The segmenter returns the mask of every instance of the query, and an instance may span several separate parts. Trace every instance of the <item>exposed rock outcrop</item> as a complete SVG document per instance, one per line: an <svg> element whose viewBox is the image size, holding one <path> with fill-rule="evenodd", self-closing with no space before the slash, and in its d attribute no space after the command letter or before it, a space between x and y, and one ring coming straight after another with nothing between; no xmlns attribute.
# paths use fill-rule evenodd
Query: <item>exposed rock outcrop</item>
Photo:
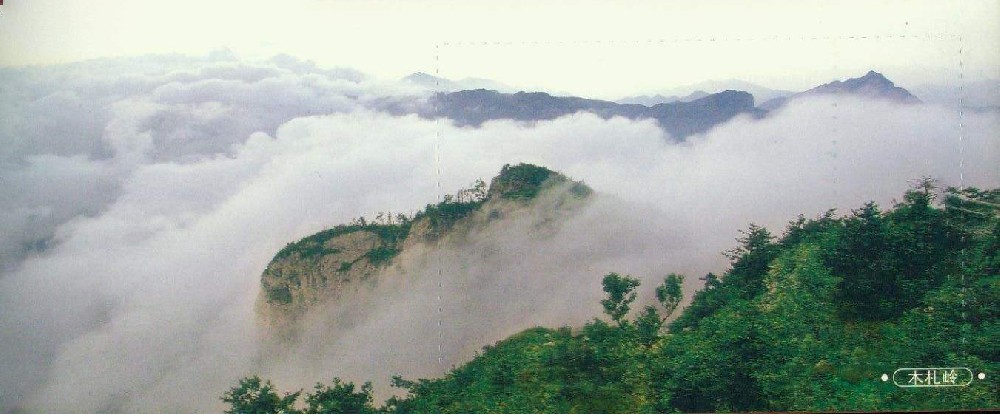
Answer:
<svg viewBox="0 0 1000 414"><path fill-rule="evenodd" d="M527 164L504 166L499 175L492 179L488 190L476 196L468 196L460 202L450 199L435 205L428 205L425 210L406 220L382 221L375 224L364 222L342 225L311 235L288 245L276 254L261 276L261 289L257 304L258 321L273 335L284 336L294 335L296 324L310 310L321 304L376 287L389 267L395 267L393 274L405 274L405 265L398 260L399 255L415 250L417 245L432 249L443 243L461 243L473 230L496 224L507 216L535 208L544 216L550 216L571 210L585 201L592 192L587 186L545 168ZM538 223L550 222L553 217L541 217Z"/></svg>

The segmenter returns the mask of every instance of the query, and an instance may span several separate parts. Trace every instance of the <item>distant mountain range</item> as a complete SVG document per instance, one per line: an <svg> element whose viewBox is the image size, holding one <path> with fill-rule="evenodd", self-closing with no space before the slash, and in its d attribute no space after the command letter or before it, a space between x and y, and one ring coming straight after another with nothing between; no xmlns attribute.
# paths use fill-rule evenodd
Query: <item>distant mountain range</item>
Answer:
<svg viewBox="0 0 1000 414"><path fill-rule="evenodd" d="M617 101L619 104L638 104L647 106L651 106L662 103L686 102L690 102L710 95L710 93L701 90L697 90L685 96L675 96L677 95L666 96L659 94L650 96L648 95L643 95L623 98Z"/></svg>
<svg viewBox="0 0 1000 414"><path fill-rule="evenodd" d="M894 85L894 83L876 71L870 71L861 78L853 78L842 81L835 81L815 87L806 91L783 97L776 98L762 103L759 108L769 111L779 108L791 100L806 96L825 95L841 95L848 94L863 97L881 99L909 104L922 103L918 98L905 89Z"/></svg>
<svg viewBox="0 0 1000 414"><path fill-rule="evenodd" d="M703 97L715 92L730 90L746 91L754 96L756 102L764 102L776 98L790 95L795 93L791 91L772 89L746 81L731 79L719 81L713 80L685 86L661 90L655 95L648 95L628 97L620 99L616 102L623 103L636 103L650 106L660 103L667 103L679 101L689 101Z"/></svg>
<svg viewBox="0 0 1000 414"><path fill-rule="evenodd" d="M438 93L429 98L425 104L418 107L416 112L422 117L431 118L445 117L455 120L457 124L478 126L486 121L498 119L510 119L524 121L548 120L583 111L607 118L618 116L633 119L656 119L662 128L676 138L681 138L704 131L741 113L756 113L753 96L747 92L737 91L726 91L714 94L689 102L676 102L648 106L636 104L619 104L614 102L576 97L561 97L542 92L518 92L513 94L481 89L445 93Z"/></svg>
<svg viewBox="0 0 1000 414"><path fill-rule="evenodd" d="M705 82L700 86L736 85L745 87L772 98L755 107L755 96L752 92L730 89L710 94L701 90L682 97L657 95L626 98L617 102L569 96L556 96L543 92L517 92L511 93L483 87L463 89L472 85L492 85L499 89L507 89L504 85L487 80L470 78L460 81L453 81L418 72L405 78L404 82L419 85L437 92L425 99L384 100L376 103L377 108L396 114L415 113L424 118L450 118L460 125L478 126L489 120L507 119L523 121L549 120L578 112L589 112L605 118L620 117L631 119L653 119L674 138L681 140L690 135L702 133L743 113L759 118L791 101L805 96L824 95L852 95L910 104L922 102L907 90L895 85L880 73L870 71L862 77L832 82L798 93L769 89L743 81Z"/></svg>
<svg viewBox="0 0 1000 414"><path fill-rule="evenodd" d="M459 80L451 80L421 72L417 72L403 78L403 82L422 87L438 92L453 92L463 90L483 89L492 90L503 92L517 92L518 89L508 85L488 79L474 78L466 78Z"/></svg>

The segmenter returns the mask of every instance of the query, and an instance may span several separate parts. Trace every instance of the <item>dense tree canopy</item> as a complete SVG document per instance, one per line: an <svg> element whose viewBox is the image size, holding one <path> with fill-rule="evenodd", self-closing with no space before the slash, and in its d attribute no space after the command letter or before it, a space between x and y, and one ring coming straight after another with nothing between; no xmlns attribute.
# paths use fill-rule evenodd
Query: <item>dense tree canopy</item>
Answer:
<svg viewBox="0 0 1000 414"><path fill-rule="evenodd" d="M669 274L655 292L664 314L650 305L634 312L630 307L641 287L636 279L612 273L604 277L604 308L612 324L598 318L580 328L532 328L486 348L475 359L437 379L405 380L396 377L395 384L409 392L404 398L393 398L377 409L372 406L369 388L334 382L333 390L323 387L307 398L311 408L318 394L335 402L322 407L362 407L355 411L335 410L305 412L467 413L650 413L685 411L828 410L843 411L1000 408L995 382L975 380L965 388L902 389L879 377L900 367L967 367L978 372L995 373L1000 366L1000 190L946 189L939 200L931 183L926 179L887 212L870 202L840 218L831 211L816 218L792 221L779 239L762 227L751 226L728 253L732 265L721 277L708 273L704 289L694 294L691 304L663 330L663 320L680 301L681 275ZM244 380L224 397L235 413L292 412L286 402L298 398L297 393L281 397L255 377Z"/></svg>

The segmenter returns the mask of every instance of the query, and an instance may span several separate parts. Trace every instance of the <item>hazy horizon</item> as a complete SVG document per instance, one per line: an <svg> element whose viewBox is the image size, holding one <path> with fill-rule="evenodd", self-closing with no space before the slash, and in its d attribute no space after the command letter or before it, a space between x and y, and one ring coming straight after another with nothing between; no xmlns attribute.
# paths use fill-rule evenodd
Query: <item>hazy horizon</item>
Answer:
<svg viewBox="0 0 1000 414"><path fill-rule="evenodd" d="M779 233L799 215L846 214L870 201L889 207L925 176L943 187L1000 188L1000 106L996 92L1000 79L1000 2L756 2L752 5L723 2L509 2L310 0L263 2L8 0L0 8L0 204L0 374L0 412L220 412L220 395L241 377L259 372L295 387L339 377L355 381L373 380L385 396L389 375L436 376L471 359L479 348L534 325L581 324L600 314L600 277L613 271L634 275L649 289L668 272L686 272L686 295L701 286L698 276L726 271L725 252L751 223ZM263 340L254 309L264 269L282 246L329 227L383 211L413 213L478 179L489 180L505 165L523 162L544 166L590 186L597 194L594 203L566 215L540 209L481 230L467 242L402 253L394 281L318 310L303 341L278 354ZM765 114L745 97L678 112L681 120L709 120L690 136L667 131L659 118L565 110L562 99L548 108L513 111L476 123L422 114L431 91L400 80L417 71L452 80L483 79L525 90L608 100L673 91L708 81L740 80L795 93L836 80L860 77L873 69L925 101L886 98L884 81L861 92L803 96ZM480 116L497 108L463 101L460 108ZM441 293L459 298L442 304Z"/></svg>
<svg viewBox="0 0 1000 414"><path fill-rule="evenodd" d="M862 77L869 71L874 71L883 75L898 86L909 90L913 93L929 87L940 88L953 88L955 93L974 93L963 89L964 85L974 84L978 82L1000 82L1000 76L976 78L960 77L913 83L904 83L891 72L875 68L863 70L845 70L832 77L817 74L811 77L816 80L798 82L807 85L800 88L779 87L773 84L740 77L722 78L707 78L685 83L666 83L617 95L598 95L578 94L565 90L513 83L501 78L486 78L467 76L450 78L440 74L417 70L395 77L380 77L347 65L323 66L314 61L282 53L257 59L244 59L229 48L221 48L202 55L187 55L179 53L150 54L135 56L102 57L70 62L0 66L0 70L39 70L95 66L125 62L155 61L159 60L222 61L265 64L286 61L320 70L351 72L368 82L386 85L398 84L410 75L423 74L448 81L460 87L456 89L494 89L503 92L523 91L528 92L544 92L558 96L572 96L613 101L635 96L674 95L682 97L695 92L715 93L727 89L739 90L761 88L777 92L798 93L831 82ZM612 79L595 79L595 82L616 80ZM740 84L748 84L751 88L741 88ZM471 86L461 87L470 81ZM763 102L759 98L756 104Z"/></svg>
<svg viewBox="0 0 1000 414"><path fill-rule="evenodd" d="M384 385L388 375L432 375L445 369L431 358L440 343L452 364L472 357L468 352L533 323L576 323L593 315L596 308L565 305L598 302L598 276L616 270L650 280L663 271L690 273L689 290L697 285L696 275L724 270L722 251L731 248L739 230L754 222L778 231L799 213L811 218L833 207L844 213L872 199L888 206L919 177L932 176L943 186L999 186L996 112L963 114L950 107L927 104L910 105L852 96L820 96L797 100L762 120L743 114L683 142L671 138L652 120L606 119L584 112L536 122L493 120L474 128L410 115L394 116L369 108L369 104L407 89L371 81L357 71L329 71L292 59L258 62L182 57L144 58L4 72L3 140L0 169L3 215L0 249L5 267L0 282L0 392L19 404L47 411L135 410L141 407L186 411L218 407L218 395L238 377L255 372L273 373L287 383L308 385L324 369L353 380L370 379ZM330 347L365 346L344 333L304 345L306 354L277 359L257 343L253 307L264 267L280 247L315 231L380 211L413 211L479 178L490 179L505 163L532 162L583 181L607 198L543 239L510 227L469 247L431 253L462 270L488 250L502 266L454 273L483 290L450 287L473 297L492 297L494 308L449 307L443 318L456 321L482 320L480 330L423 339L421 358L408 363L381 347L346 354ZM379 302L351 331L372 341L386 331L420 332L407 320L433 321L441 317L425 306L404 310ZM438 274L416 267L409 273L424 284L419 297L402 296L395 303L425 303L436 285L424 286ZM531 303L540 319L527 319L499 312L495 305ZM530 295L498 285L503 269L514 269ZM569 285L565 301L547 302L546 285Z"/></svg>
<svg viewBox="0 0 1000 414"><path fill-rule="evenodd" d="M270 4L225 0L214 2L131 2L125 4L108 0L77 2L38 0L30 2L11 1L0 7L0 35L10 43L0 54L0 66L65 63L112 56L134 57L152 54L204 55L226 49L247 60L259 60L283 53L324 67L347 66L389 81L417 71L451 79L484 78L526 89L559 92L610 100L713 80L740 79L774 89L797 90L875 70L903 85L936 84L957 80L1000 79L1000 29L994 20L1000 10L997 2L975 1L944 5L937 2L797 2L761 1L751 6L712 1L656 3L636 1L611 4L548 2L458 3L445 0L402 3L304 0ZM509 22L516 22L517 30L510 30ZM184 30L173 29L181 21Z"/></svg>

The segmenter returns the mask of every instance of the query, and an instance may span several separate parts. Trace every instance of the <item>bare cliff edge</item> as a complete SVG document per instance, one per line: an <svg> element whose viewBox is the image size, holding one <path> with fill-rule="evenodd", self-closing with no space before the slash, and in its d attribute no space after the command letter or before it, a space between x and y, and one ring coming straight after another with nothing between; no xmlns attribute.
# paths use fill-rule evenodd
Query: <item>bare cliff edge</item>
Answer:
<svg viewBox="0 0 1000 414"><path fill-rule="evenodd" d="M561 212L568 212L585 201L592 192L589 187L543 167L527 164L520 164L515 166L505 165L498 176L492 179L488 191L481 181L470 189L460 190L456 197L446 196L444 201L429 206L412 217L390 217L381 215L372 222L362 219L319 232L287 245L277 253L261 275L261 288L256 307L258 321L269 334L283 336L294 334L296 323L311 309L323 303L345 297L376 286L389 268L394 268L393 278L406 273L405 264L398 260L399 256L414 249L417 245L430 250L443 243L456 243L469 236L470 231L504 220L507 216L533 210L541 211L540 224L552 219Z"/></svg>

